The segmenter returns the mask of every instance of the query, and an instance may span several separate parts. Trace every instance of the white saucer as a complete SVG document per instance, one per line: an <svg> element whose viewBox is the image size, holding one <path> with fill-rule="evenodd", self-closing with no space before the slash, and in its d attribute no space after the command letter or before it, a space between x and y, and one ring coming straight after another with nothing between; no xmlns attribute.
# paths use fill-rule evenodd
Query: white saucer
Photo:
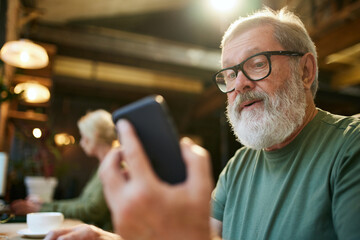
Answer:
<svg viewBox="0 0 360 240"><path fill-rule="evenodd" d="M18 234L25 237L36 238L41 238L45 237L48 232L32 232L27 228L25 229L24 229L17 231Z"/></svg>

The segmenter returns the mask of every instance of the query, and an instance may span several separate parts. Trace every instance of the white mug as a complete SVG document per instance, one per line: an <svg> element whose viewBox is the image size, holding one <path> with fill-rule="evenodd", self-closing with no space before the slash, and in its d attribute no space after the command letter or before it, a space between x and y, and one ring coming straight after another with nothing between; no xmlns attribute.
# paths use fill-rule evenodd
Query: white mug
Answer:
<svg viewBox="0 0 360 240"><path fill-rule="evenodd" d="M28 228L31 233L48 233L48 232L57 228L61 225L64 219L64 217L62 213L58 212L39 212L37 213L31 213L27 214L27 216L26 220Z"/></svg>

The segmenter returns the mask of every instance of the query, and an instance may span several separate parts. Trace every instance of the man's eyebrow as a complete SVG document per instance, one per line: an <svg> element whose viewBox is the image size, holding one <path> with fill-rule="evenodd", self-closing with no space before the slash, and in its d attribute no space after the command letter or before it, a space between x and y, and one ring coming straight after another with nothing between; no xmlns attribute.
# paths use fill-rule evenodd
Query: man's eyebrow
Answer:
<svg viewBox="0 0 360 240"><path fill-rule="evenodd" d="M247 58L260 52L262 52L259 48L255 47L255 48L248 49L246 50L244 55L247 57L245 57L239 62L234 64L227 61L225 61L222 63L222 67L225 68L233 66L238 64Z"/></svg>

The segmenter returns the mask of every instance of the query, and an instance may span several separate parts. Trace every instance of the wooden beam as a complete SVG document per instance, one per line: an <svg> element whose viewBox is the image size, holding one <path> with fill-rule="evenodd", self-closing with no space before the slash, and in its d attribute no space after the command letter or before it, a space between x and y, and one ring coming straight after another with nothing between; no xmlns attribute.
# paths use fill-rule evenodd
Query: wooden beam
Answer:
<svg viewBox="0 0 360 240"><path fill-rule="evenodd" d="M347 22L342 25L326 33L320 37L315 38L314 40L317 47L318 57L319 55L319 60L324 60L325 57L333 53L337 52L341 50L349 47L360 42L360 33L359 29L360 23L360 17L355 20Z"/></svg>
<svg viewBox="0 0 360 240"><path fill-rule="evenodd" d="M86 79L92 82L97 82L99 85L105 82L109 82L139 87L146 87L156 89L164 89L194 94L200 94L203 90L203 84L201 79L190 77L184 77L178 74L168 74L160 71L120 65L103 62L66 57L62 56L58 56L54 65L54 74L58 76L62 76Z"/></svg>
<svg viewBox="0 0 360 240"><path fill-rule="evenodd" d="M360 84L360 70L359 66L354 66L349 69L342 71L338 71L334 76L332 79L331 85L334 89L338 89L354 85Z"/></svg>
<svg viewBox="0 0 360 240"><path fill-rule="evenodd" d="M36 77L38 76L25 75L17 74L16 76L15 74L13 81L12 81L14 85L18 83L31 82L36 82L47 87L47 88L51 88L52 86L52 81L50 78Z"/></svg>
<svg viewBox="0 0 360 240"><path fill-rule="evenodd" d="M192 0L178 0L174 1L164 0L151 1L145 0L100 0L60 0L61 4L56 1L36 1L37 7L40 9L47 9L42 19L48 22L65 23L72 20L97 18L107 16L127 15L151 12L159 12L172 9L184 8Z"/></svg>
<svg viewBox="0 0 360 240"><path fill-rule="evenodd" d="M32 121L45 122L48 120L48 116L45 114L32 112L32 111L23 112L19 111L11 110L9 112L9 118L19 119L28 121Z"/></svg>
<svg viewBox="0 0 360 240"><path fill-rule="evenodd" d="M334 14L328 18L329 20L321 23L309 30L311 36L317 47L318 57L321 62L328 55L349 47L360 42L360 33L359 29L360 23L360 1L357 1L351 4L350 4L340 11Z"/></svg>
<svg viewBox="0 0 360 240"><path fill-rule="evenodd" d="M59 45L69 46L82 49L88 49L106 54L124 56L136 57L157 62L170 63L177 65L209 70L214 71L220 68L220 49L210 49L195 45L180 43L149 36L142 35L126 32L95 27L89 27L84 30L74 29L68 29L55 26L49 26L39 25L31 32L30 37L45 42L50 42Z"/></svg>

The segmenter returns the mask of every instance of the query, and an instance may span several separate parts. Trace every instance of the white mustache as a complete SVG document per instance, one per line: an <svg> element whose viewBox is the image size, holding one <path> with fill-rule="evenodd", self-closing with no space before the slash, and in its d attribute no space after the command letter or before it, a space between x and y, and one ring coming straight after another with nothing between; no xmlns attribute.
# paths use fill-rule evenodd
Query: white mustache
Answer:
<svg viewBox="0 0 360 240"><path fill-rule="evenodd" d="M270 97L269 96L269 95L264 92L255 91L257 92L251 91L242 94L238 94L233 104L232 105L237 108L243 103L248 101L257 100L263 100L265 104L267 103Z"/></svg>

